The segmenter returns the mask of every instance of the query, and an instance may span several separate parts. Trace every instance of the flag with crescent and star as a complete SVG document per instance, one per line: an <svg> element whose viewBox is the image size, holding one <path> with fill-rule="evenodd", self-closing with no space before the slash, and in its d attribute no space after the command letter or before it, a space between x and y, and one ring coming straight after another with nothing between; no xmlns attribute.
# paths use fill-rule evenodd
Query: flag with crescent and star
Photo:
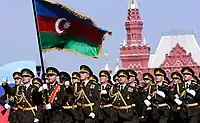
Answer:
<svg viewBox="0 0 200 123"><path fill-rule="evenodd" d="M94 58L98 58L100 56L102 47L102 43L104 39L106 34L111 34L111 32L97 26L97 25L92 19L73 10L57 2L52 2L45 0L35 0L35 8L38 27L38 29L41 47L43 52L55 50L69 51L87 56Z"/></svg>

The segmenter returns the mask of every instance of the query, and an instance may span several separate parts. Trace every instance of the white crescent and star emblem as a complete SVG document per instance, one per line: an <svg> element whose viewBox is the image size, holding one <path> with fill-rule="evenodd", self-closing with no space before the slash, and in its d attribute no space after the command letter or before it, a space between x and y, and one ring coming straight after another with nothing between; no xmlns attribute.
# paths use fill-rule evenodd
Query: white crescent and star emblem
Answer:
<svg viewBox="0 0 200 123"><path fill-rule="evenodd" d="M56 32L60 34L62 33L71 26L71 23L65 18L60 18L56 21L55 26ZM62 26L63 26L63 29L61 29L63 30L59 29L59 26L62 21L66 21L65 22Z"/></svg>

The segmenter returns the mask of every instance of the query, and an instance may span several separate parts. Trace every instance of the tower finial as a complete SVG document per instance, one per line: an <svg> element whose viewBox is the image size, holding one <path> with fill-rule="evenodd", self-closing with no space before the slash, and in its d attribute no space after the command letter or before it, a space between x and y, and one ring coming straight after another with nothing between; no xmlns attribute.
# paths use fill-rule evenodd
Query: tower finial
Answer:
<svg viewBox="0 0 200 123"><path fill-rule="evenodd" d="M147 43L145 37L143 37L143 45L146 45Z"/></svg>
<svg viewBox="0 0 200 123"><path fill-rule="evenodd" d="M129 9L138 9L139 8L138 4L138 0L129 0Z"/></svg>
<svg viewBox="0 0 200 123"><path fill-rule="evenodd" d="M110 71L109 70L109 69L107 61L106 61L104 70Z"/></svg>
<svg viewBox="0 0 200 123"><path fill-rule="evenodd" d="M119 67L119 58L117 58L116 61L116 67L114 73L117 73L120 68Z"/></svg>
<svg viewBox="0 0 200 123"><path fill-rule="evenodd" d="M124 38L123 45L124 47L126 44L126 40Z"/></svg>

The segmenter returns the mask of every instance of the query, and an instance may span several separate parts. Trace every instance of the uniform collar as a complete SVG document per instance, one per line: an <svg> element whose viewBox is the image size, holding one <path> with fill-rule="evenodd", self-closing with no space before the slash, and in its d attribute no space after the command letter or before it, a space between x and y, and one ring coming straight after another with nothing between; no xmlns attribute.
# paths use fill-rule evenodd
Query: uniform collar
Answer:
<svg viewBox="0 0 200 123"><path fill-rule="evenodd" d="M54 83L50 83L51 86L53 86L58 82L55 81Z"/></svg>
<svg viewBox="0 0 200 123"><path fill-rule="evenodd" d="M102 89L104 87L105 89L108 84L109 83L107 83L103 83L105 84L101 84Z"/></svg>
<svg viewBox="0 0 200 123"><path fill-rule="evenodd" d="M192 80L185 82L185 85L189 85L193 82L190 81Z"/></svg>
<svg viewBox="0 0 200 123"><path fill-rule="evenodd" d="M31 84L32 83L26 83L28 84L24 84L24 85L26 88L27 90Z"/></svg>
<svg viewBox="0 0 200 123"><path fill-rule="evenodd" d="M89 80L85 80L84 82L84 86L88 86L87 85L89 82Z"/></svg>
<svg viewBox="0 0 200 123"><path fill-rule="evenodd" d="M157 82L157 86L162 86L163 82L159 82L158 84Z"/></svg>
<svg viewBox="0 0 200 123"><path fill-rule="evenodd" d="M122 84L119 84L121 85L119 86L124 88L126 85L126 83Z"/></svg>

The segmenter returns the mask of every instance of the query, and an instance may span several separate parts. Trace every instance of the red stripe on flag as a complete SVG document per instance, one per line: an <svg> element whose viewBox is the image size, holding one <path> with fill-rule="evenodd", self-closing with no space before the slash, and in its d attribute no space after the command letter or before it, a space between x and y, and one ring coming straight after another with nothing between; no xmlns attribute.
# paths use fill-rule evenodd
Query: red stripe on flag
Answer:
<svg viewBox="0 0 200 123"><path fill-rule="evenodd" d="M64 20L60 22L59 26L56 26L56 21L57 23L59 18L51 18L47 17L37 16L38 24L39 28L39 32L50 32L56 34L60 34L56 31L56 27L59 27L59 31L60 29L61 31L65 28L63 27L65 22L69 22L70 24L69 28L65 30L62 34L65 34L73 36L77 36L82 37L99 44L102 44L102 39L104 34L98 29L75 19L67 19L67 21Z"/></svg>

